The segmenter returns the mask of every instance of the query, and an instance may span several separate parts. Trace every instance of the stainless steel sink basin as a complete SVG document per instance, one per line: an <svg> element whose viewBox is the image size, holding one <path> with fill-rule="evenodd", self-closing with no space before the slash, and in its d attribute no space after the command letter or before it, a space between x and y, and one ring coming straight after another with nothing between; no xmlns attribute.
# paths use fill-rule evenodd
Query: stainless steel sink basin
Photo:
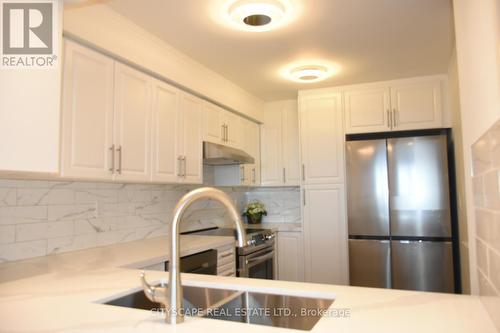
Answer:
<svg viewBox="0 0 500 333"><path fill-rule="evenodd" d="M302 330L311 330L334 301L330 299L322 299L284 295L278 295L219 289L183 286L183 308L186 315L192 315L221 320ZM109 301L103 304L147 310L161 311L163 305L155 303L145 297L143 290L132 293Z"/></svg>
<svg viewBox="0 0 500 333"><path fill-rule="evenodd" d="M209 308L226 302L230 299L229 296L236 294L236 291L230 290L208 288L185 286L183 286L183 308L187 315L205 315L203 311ZM104 304L153 311L151 310L157 311L165 306L161 304L150 301L145 295L142 289L138 291L112 300L104 303Z"/></svg>
<svg viewBox="0 0 500 333"><path fill-rule="evenodd" d="M205 317L209 318L246 323L303 330L311 330L334 301L331 299L321 299L283 295L278 295L248 292L239 292L230 296L231 300L217 308L208 312Z"/></svg>

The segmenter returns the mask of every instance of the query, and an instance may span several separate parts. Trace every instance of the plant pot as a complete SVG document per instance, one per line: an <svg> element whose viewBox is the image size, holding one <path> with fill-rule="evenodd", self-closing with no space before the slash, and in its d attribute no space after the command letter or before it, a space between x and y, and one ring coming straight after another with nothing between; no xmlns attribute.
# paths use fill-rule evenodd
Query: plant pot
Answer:
<svg viewBox="0 0 500 333"><path fill-rule="evenodd" d="M256 216L248 215L247 218L247 223L250 224L260 224L262 221L262 215Z"/></svg>

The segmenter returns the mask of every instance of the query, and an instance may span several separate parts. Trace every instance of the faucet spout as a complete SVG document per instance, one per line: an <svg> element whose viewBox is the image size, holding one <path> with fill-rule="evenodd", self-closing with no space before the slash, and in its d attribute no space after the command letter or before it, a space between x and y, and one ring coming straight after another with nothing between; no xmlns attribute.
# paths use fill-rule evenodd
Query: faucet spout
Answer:
<svg viewBox="0 0 500 333"><path fill-rule="evenodd" d="M184 315L182 307L182 301L183 297L179 263L180 263L179 239L180 229L179 225L186 210L195 202L200 200L209 199L220 202L228 211L232 220L235 222L236 226L238 247L243 247L247 245L246 240L246 232L240 215L234 205L230 197L224 192L214 188L206 187L194 190L183 196L177 204L175 208L169 236L169 279L167 287L164 291L167 294L162 297L155 295L155 299L160 299L164 301L166 309L166 322L170 324L176 324L184 322ZM153 293L150 287L148 290L143 274L141 277L146 295L151 297Z"/></svg>

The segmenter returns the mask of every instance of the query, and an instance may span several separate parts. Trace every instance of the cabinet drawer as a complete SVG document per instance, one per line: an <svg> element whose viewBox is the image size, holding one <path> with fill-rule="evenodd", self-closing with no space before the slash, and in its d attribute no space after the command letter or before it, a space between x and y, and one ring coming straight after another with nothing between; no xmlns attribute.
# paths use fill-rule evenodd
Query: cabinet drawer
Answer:
<svg viewBox="0 0 500 333"><path fill-rule="evenodd" d="M218 266L218 274L216 275L222 275L230 271L234 273L235 273L236 269L236 265L234 261L228 263L227 264Z"/></svg>
<svg viewBox="0 0 500 333"><path fill-rule="evenodd" d="M219 261L225 259L229 257L234 257L235 253L235 249L234 246L231 245L229 246L217 249L218 253L218 259Z"/></svg>

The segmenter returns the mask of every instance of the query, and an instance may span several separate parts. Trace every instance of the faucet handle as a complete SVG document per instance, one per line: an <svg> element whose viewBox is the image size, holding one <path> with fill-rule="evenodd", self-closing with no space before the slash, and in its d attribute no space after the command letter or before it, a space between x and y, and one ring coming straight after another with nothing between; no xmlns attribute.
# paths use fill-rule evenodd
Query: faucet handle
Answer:
<svg viewBox="0 0 500 333"><path fill-rule="evenodd" d="M143 288L143 290L147 298L153 302L160 303L166 305L166 289L167 288L154 286L148 283L146 280L144 271L141 271L140 276L141 283Z"/></svg>

